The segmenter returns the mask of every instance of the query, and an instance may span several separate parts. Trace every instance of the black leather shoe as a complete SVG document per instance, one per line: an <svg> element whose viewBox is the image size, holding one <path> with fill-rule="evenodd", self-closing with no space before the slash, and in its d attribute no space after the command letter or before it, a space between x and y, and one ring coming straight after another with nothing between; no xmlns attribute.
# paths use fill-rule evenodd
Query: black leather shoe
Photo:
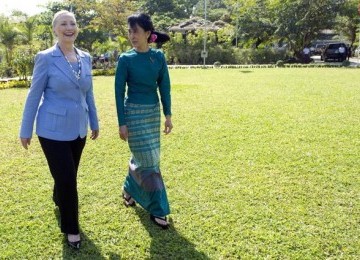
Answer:
<svg viewBox="0 0 360 260"><path fill-rule="evenodd" d="M72 242L70 240L69 242L68 235L66 235L67 243L70 247L77 250L80 249L81 244L81 240Z"/></svg>
<svg viewBox="0 0 360 260"><path fill-rule="evenodd" d="M67 241L68 245L72 248L77 250L80 249L81 241L72 242L68 241Z"/></svg>

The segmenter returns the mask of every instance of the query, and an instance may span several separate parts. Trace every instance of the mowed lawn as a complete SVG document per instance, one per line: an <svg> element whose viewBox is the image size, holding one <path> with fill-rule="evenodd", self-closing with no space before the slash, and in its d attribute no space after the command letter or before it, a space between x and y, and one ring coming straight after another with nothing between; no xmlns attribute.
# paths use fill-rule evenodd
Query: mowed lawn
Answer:
<svg viewBox="0 0 360 260"><path fill-rule="evenodd" d="M174 133L162 137L161 167L170 201L172 229L165 231L151 224L147 213L139 207L124 208L120 196L130 154L126 144L119 139L114 94L114 77L94 77L94 87L101 128L100 137L97 141L88 140L80 166L78 184L80 207L80 218L83 246L79 252L73 252L65 243L64 237L59 231L57 219L58 214L51 200L52 180L37 138L33 138L28 152L19 145L18 132L27 89L8 89L0 91L0 130L1 135L0 166L0 259L360 259L360 70L339 68L297 68L269 69L171 69Z"/></svg>

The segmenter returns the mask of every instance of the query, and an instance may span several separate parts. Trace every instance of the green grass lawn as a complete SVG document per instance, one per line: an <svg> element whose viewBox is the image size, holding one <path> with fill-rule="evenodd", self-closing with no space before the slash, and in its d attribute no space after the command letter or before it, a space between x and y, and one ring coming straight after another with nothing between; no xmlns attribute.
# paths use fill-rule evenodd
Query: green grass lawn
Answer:
<svg viewBox="0 0 360 260"><path fill-rule="evenodd" d="M52 180L37 138L33 138L29 151L23 150L18 141L18 131L27 89L8 89L0 91L0 130L1 135L0 168L0 259L241 259L360 259L360 97L359 70L339 68L278 69L187 69L171 70L173 107L173 133L162 138L161 166L170 202L172 229L165 231L152 224L147 213L139 207L125 209L120 198L122 184L127 172L127 163L130 155L126 144L119 139L113 89L114 77L95 77L94 82L95 94L101 126L100 138L95 141L88 140L81 162L78 183L83 247L78 253L68 248L58 226L56 210L51 200Z"/></svg>

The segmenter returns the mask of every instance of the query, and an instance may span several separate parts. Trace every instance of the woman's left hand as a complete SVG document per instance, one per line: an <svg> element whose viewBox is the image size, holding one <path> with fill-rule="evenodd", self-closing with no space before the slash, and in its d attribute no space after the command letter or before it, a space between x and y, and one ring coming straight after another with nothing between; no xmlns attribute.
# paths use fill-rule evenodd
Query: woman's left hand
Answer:
<svg viewBox="0 0 360 260"><path fill-rule="evenodd" d="M169 134L172 130L173 127L171 119L171 116L166 116L165 125L164 131L162 131L166 134Z"/></svg>
<svg viewBox="0 0 360 260"><path fill-rule="evenodd" d="M90 139L94 140L97 139L97 138L99 134L99 130L92 130L91 134Z"/></svg>

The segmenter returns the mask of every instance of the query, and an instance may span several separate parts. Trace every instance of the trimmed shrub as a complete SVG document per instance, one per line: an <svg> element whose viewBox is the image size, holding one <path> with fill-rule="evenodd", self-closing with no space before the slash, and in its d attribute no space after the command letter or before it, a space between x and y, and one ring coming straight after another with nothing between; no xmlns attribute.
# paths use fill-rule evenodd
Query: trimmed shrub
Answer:
<svg viewBox="0 0 360 260"><path fill-rule="evenodd" d="M31 84L31 81L27 80L12 80L10 81L4 81L0 82L0 89L15 88L29 88Z"/></svg>
<svg viewBox="0 0 360 260"><path fill-rule="evenodd" d="M279 67L284 67L285 64L283 60L279 60L276 62L276 66Z"/></svg>
<svg viewBox="0 0 360 260"><path fill-rule="evenodd" d="M110 68L112 69L93 69L92 72L93 76L114 76L115 74L115 68Z"/></svg>
<svg viewBox="0 0 360 260"><path fill-rule="evenodd" d="M221 66L221 62L217 61L216 62L215 61L213 65L215 68L219 68Z"/></svg>
<svg viewBox="0 0 360 260"><path fill-rule="evenodd" d="M285 60L285 59L288 54L287 52L283 50L267 49L236 49L234 50L235 62L238 64L275 64L276 61L281 60Z"/></svg>
<svg viewBox="0 0 360 260"><path fill-rule="evenodd" d="M350 61L349 60L345 60L342 62L342 66L346 67L350 66Z"/></svg>

